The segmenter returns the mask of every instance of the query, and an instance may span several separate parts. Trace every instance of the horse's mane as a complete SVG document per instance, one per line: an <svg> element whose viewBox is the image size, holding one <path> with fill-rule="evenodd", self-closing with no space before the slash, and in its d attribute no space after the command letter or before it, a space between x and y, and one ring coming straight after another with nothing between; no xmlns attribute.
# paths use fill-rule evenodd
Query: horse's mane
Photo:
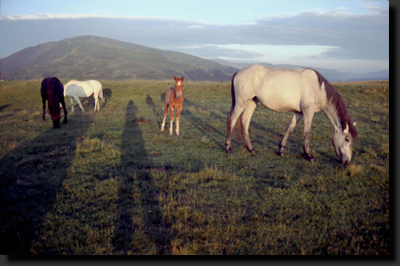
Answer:
<svg viewBox="0 0 400 266"><path fill-rule="evenodd" d="M59 100L60 94L59 85L60 81L57 78L53 77L55 78L51 78L47 91L48 96L49 106L53 108L59 108Z"/></svg>
<svg viewBox="0 0 400 266"><path fill-rule="evenodd" d="M342 126L346 121L349 127L349 131L353 138L357 138L357 132L355 127L352 122L347 109L341 97L331 84L317 71L313 70L316 74L318 78L318 82L320 86L324 84L325 89L328 102L336 109L338 117L339 117L342 122Z"/></svg>

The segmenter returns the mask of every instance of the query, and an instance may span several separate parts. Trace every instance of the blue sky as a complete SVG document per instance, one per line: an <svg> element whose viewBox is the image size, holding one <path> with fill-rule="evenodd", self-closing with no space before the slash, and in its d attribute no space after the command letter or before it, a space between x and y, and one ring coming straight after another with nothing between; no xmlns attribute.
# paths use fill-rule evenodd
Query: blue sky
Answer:
<svg viewBox="0 0 400 266"><path fill-rule="evenodd" d="M0 34L5 37L0 39L0 57L6 57L26 47L82 35L94 35L158 48L183 52L206 58L219 58L231 61L252 63L261 62L276 64L292 64L311 67L318 67L358 73L389 69L389 1L360 1L266 0L204 0L200 1L176 0L149 0L145 1L101 0L92 1L78 0L59 1L55 0L1 0Z"/></svg>

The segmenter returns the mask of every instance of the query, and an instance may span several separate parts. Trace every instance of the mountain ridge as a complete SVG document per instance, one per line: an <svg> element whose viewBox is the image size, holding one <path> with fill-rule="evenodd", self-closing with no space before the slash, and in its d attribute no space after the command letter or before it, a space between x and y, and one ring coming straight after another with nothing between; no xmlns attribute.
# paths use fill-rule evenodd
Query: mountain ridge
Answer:
<svg viewBox="0 0 400 266"><path fill-rule="evenodd" d="M363 73L362 74L358 73L344 72L329 69L314 67L308 67L317 71L329 81L332 82L337 82L344 81L342 82L359 81L386 80L389 80L389 70L385 70ZM248 63L232 62L216 58L210 60L212 60L219 63L223 65L229 66L241 69L248 65L254 64L252 63ZM274 67L289 69L302 68L306 66L291 65L287 64L277 64L261 63L257 63L259 64Z"/></svg>
<svg viewBox="0 0 400 266"><path fill-rule="evenodd" d="M219 59L205 59L192 55L174 51L164 50L92 35L84 35L53 42L45 43L23 49L7 57L0 60L0 71L2 80L19 80L40 79L51 76L68 79L108 79L112 80L135 79L170 79L174 76L185 76L186 80L199 81L230 81L233 74L251 63L237 63ZM329 69L309 67L316 70L330 82L352 81L389 80L389 70L370 72L361 74L344 72ZM261 63L259 64L288 69L304 67L295 65Z"/></svg>
<svg viewBox="0 0 400 266"><path fill-rule="evenodd" d="M172 51L158 49L101 37L87 35L70 38L55 42L49 42L32 47L28 47L1 60L2 76L3 80L24 79L38 79L53 76L72 79L107 79L116 80L137 78L142 79L170 79L175 75L183 75L189 80L229 81L237 69L191 55Z"/></svg>

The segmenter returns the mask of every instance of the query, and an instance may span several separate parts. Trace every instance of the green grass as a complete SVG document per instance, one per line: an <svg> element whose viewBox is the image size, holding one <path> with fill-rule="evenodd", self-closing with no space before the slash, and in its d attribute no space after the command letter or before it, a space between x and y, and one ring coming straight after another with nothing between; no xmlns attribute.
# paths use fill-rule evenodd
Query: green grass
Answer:
<svg viewBox="0 0 400 266"><path fill-rule="evenodd" d="M334 84L347 105L352 118L359 121L357 128L359 136L355 142L352 163L346 167L340 164L331 143L333 129L329 121L322 112L315 115L312 126L311 149L317 161L311 164L302 157L302 121L289 138L285 157L277 156L278 146L292 114L275 113L259 106L254 113L250 127L250 136L259 154L249 154L235 133L232 156L225 153L226 119L231 106L230 83L186 82L184 88L185 101L181 117L180 136L169 136L167 124L165 132L159 132L163 116L163 95L173 81L101 81L108 99L100 104L100 112L94 112L94 99L83 100L85 114L76 104L74 113L69 113L69 122L55 131L47 113L47 122L41 122L40 80L4 82L0 85L0 253L11 254L372 254L389 254L389 84L380 82ZM68 98L66 102L70 112L70 104Z"/></svg>

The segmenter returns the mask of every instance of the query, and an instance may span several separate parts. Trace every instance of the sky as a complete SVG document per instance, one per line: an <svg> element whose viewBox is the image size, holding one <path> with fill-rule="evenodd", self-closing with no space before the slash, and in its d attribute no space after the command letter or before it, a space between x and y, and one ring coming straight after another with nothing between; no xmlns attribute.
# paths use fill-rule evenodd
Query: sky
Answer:
<svg viewBox="0 0 400 266"><path fill-rule="evenodd" d="M27 47L49 42L85 35L94 35L147 46L160 49L182 52L208 59L217 58L235 62L256 63L289 64L307 67L332 69L339 71L359 73L389 69L389 2L385 0L364 1L346 0L224 0L100 0L93 1L79 0L0 0L0 58L4 58Z"/></svg>

